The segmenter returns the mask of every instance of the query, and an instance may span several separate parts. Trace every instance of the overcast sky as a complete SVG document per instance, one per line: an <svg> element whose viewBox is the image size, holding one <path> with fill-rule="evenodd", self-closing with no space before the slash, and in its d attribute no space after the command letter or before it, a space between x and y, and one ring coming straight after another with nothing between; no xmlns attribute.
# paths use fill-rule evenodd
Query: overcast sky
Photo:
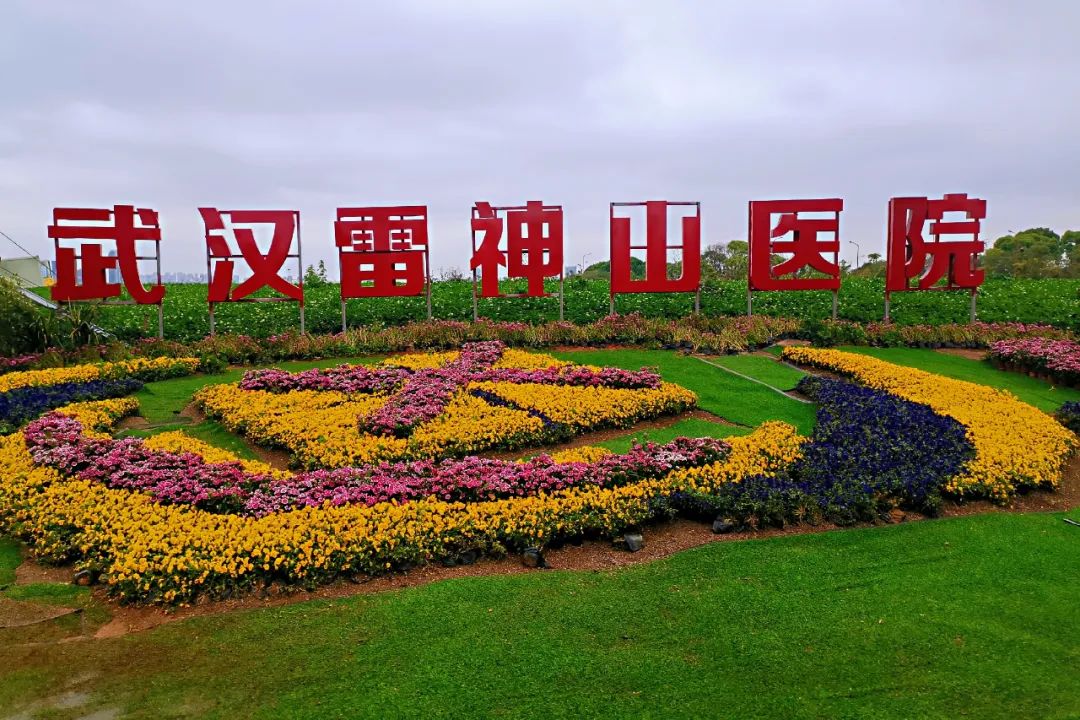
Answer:
<svg viewBox="0 0 1080 720"><path fill-rule="evenodd" d="M306 261L323 259L336 270L330 225L338 205L427 203L431 217L432 265L467 267L469 209L477 199L512 205L532 198L565 205L567 264L607 257L609 200L701 200L706 244L745 237L747 200L792 197L843 197L844 256L883 250L887 200L894 195L968 192L989 200L988 237L1034 225L1080 228L1080 1L962 1L696 2L456 0L452 2L232 1L0 0L0 228L34 252L52 257L46 230L53 206L107 207L125 202L161 210L166 270L204 270L203 232L196 207L300 209ZM0 256L18 254L1 239Z"/></svg>

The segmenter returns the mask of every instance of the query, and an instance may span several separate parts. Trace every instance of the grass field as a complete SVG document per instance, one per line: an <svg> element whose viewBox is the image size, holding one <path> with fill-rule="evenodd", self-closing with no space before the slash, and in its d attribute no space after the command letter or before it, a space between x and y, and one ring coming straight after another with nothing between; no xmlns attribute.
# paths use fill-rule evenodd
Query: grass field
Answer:
<svg viewBox="0 0 1080 720"><path fill-rule="evenodd" d="M706 546L653 563L611 572L547 572L455 580L398 592L197 618L119 639L39 646L0 645L0 709L9 713L75 689L89 693L84 705L48 717L77 717L97 708L116 708L144 718L186 715L220 718L443 718L718 717L751 718L1071 718L1080 713L1080 624L1076 623L1077 531L1055 515L995 515Z"/></svg>
<svg viewBox="0 0 1080 720"><path fill-rule="evenodd" d="M76 633L71 616L28 628L0 629L0 717L419 718L700 718L1080 718L1079 529L1062 522L1063 514L995 514L739 542L714 543L658 561L606 572L549 570L516 575L463 578L395 592L307 602L189 619L119 639L55 642ZM624 450L632 436L661 440L678 435L738 434L765 419L785 419L811 432L813 408L693 358L666 352L604 350L561 353L567 359L636 369L647 364L699 393L702 407L746 428L694 419L603 443ZM1053 404L1059 396L1041 381L997 371L981 362L925 351L871 351L886 359L1010 389L1025 400ZM16 542L0 539L0 597L79 605L90 628L102 623L109 610L82 589L64 585L9 586L20 554ZM190 398L189 378L148 384L143 411L167 419ZM793 384L796 372L767 360L726 358L738 372L783 386Z"/></svg>
<svg viewBox="0 0 1080 720"><path fill-rule="evenodd" d="M551 354L561 358L582 363L637 369L644 366L656 367L663 378L694 390L699 395L699 407L739 425L756 426L768 420L783 420L797 427L804 434L811 433L815 420L814 406L785 397L765 387L712 366L697 358L666 351L618 349L557 352ZM783 365L775 364L780 371L788 370ZM766 358L761 358L763 363L772 362Z"/></svg>

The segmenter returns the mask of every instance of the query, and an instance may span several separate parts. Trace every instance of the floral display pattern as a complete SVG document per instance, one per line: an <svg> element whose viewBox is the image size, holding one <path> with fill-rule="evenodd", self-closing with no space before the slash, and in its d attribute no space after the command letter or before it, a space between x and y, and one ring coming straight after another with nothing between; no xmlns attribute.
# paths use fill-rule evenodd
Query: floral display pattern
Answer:
<svg viewBox="0 0 1080 720"><path fill-rule="evenodd" d="M1043 486L1053 488L1059 485L1064 464L1076 447L1077 438L1051 416L1017 399L1007 392L969 382L948 378L913 368L903 367L867 356L835 350L804 347L786 347L782 356L785 360L807 366L821 368L850 377L865 385L929 407L939 414L951 417L963 425L975 451L974 457L966 463L963 470L949 481L945 490L956 495L983 495L1005 501L1019 489Z"/></svg>
<svg viewBox="0 0 1080 720"><path fill-rule="evenodd" d="M197 393L196 401L208 415L259 444L288 449L298 466L311 469L344 467L382 461L430 459L457 456L497 449L514 449L564 440L586 430L628 426L640 420L683 412L696 404L696 395L674 384L662 382L652 370L629 371L573 365L548 356L509 350L500 341L467 344L457 353L413 354L390 358L374 368L347 367L290 374L280 370L248 372L240 383L209 386ZM344 390L331 388L337 379Z"/></svg>
<svg viewBox="0 0 1080 720"><path fill-rule="evenodd" d="M940 494L1005 498L1021 487L1054 486L1077 438L1050 417L998 391L831 349L787 348L784 359L849 376L861 385L825 379L806 380L800 389L819 403L818 426L808 439L783 422L766 422L746 436L638 446L623 455L588 446L519 461L464 457L478 448L505 448L551 438L551 426L570 433L691 406L694 395L668 383L617 388L626 378L603 384L551 384L469 377L457 386L439 414L412 427L406 437L362 433L359 422L385 406L412 378L460 362L464 351L392 358L374 371L400 368L402 380L386 389L327 390L315 373L300 382L311 386L243 388L242 383L207 387L199 395L204 408L250 438L291 448L306 471L287 473L174 432L148 439L112 439L107 429L139 406L131 397L64 406L0 441L0 528L26 539L41 558L87 569L120 601L178 603L242 592L275 582L308 587L343 577L384 572L469 552L497 554L577 536L613 536L672 513L718 513L749 525L824 520L845 523L874 518L899 503L931 511ZM476 374L507 369L533 379L532 371L571 376L581 371L542 355L526 359L504 351L493 363L484 358Z"/></svg>

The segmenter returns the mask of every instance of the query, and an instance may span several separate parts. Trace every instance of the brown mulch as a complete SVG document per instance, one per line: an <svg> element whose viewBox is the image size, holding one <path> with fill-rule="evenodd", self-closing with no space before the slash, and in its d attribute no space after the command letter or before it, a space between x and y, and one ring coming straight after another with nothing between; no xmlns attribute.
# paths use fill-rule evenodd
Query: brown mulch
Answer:
<svg viewBox="0 0 1080 720"><path fill-rule="evenodd" d="M943 354L956 356L967 359L976 360L982 360L986 358L987 354L987 349L956 348L937 348L936 351Z"/></svg>
<svg viewBox="0 0 1080 720"><path fill-rule="evenodd" d="M44 566L39 564L31 558L25 558L16 570L16 585L25 585L39 583L67 583L73 580L73 570L69 567Z"/></svg>

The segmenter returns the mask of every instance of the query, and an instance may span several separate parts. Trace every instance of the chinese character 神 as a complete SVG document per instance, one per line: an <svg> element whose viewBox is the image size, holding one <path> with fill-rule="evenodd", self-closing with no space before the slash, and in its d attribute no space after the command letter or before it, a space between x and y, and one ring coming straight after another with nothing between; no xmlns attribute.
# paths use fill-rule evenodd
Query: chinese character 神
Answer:
<svg viewBox="0 0 1080 720"><path fill-rule="evenodd" d="M563 257L563 212L561 206L545 206L541 201L529 201L524 208L496 208L485 202L476 203L471 224L474 237L474 249L470 264L471 270L481 269L482 297L500 297L498 285L498 267L506 266L508 278L526 278L528 282L527 296L544 296L544 278L561 276ZM507 240L505 251L500 247L504 226L504 218L498 214L504 212ZM476 233L483 233L482 243L477 247L475 241Z"/></svg>
<svg viewBox="0 0 1080 720"><path fill-rule="evenodd" d="M681 243L669 246L667 232L668 208L671 203L664 201L648 201L643 203L613 203L610 223L611 293L658 292L695 292L700 285L700 206L696 203L675 203L675 205L694 205L696 214L682 217ZM614 216L615 206L645 206L645 245L633 245L631 238L631 218ZM646 273L643 279L633 279L631 269L632 250L646 250ZM667 271L668 250L682 250L682 272L679 278L668 278Z"/></svg>
<svg viewBox="0 0 1080 720"><path fill-rule="evenodd" d="M208 260L210 267L208 298L210 303L242 300L264 287L269 287L290 298L303 301L302 285L294 284L279 276L279 272L290 257L297 257L299 266L299 249L295 254L291 252L294 237L298 239L299 215L298 211L266 211L244 210L223 211L213 208L198 208L205 226ZM259 249L253 228L238 225L273 225L270 248L264 253ZM243 259L253 274L233 288L235 259ZM228 236L233 237L240 254L232 252ZM229 221L229 228L225 222L226 217Z"/></svg>
<svg viewBox="0 0 1080 720"><path fill-rule="evenodd" d="M886 282L886 291L924 290L933 288L943 277L947 282L941 289L977 288L983 283L984 272L976 267L977 256L984 250L984 243L979 240L980 221L986 217L986 201L969 197L965 194L946 194L941 200L930 200L925 197L891 198L889 205L889 219ZM966 220L943 220L945 213L965 213ZM970 235L968 240L941 241L943 235ZM928 229L934 240L928 242L923 236L923 229L927 219L932 220ZM911 285L911 280L917 280L916 286Z"/></svg>
<svg viewBox="0 0 1080 720"><path fill-rule="evenodd" d="M410 296L423 294L428 272L427 206L422 206L339 208L334 228L336 244L339 250L342 299L365 297Z"/></svg>
<svg viewBox="0 0 1080 720"><path fill-rule="evenodd" d="M749 208L749 281L752 290L837 290L840 284L839 251L839 215L843 208L843 199L811 199L806 200L750 201ZM815 271L827 277L800 277L795 274L806 269ZM833 213L832 218L800 217L801 213ZM773 255L791 255L774 266ZM790 234L792 239L775 240ZM819 235L827 233L832 236L820 239ZM773 215L780 215L774 226Z"/></svg>
<svg viewBox="0 0 1080 720"><path fill-rule="evenodd" d="M117 269L123 285L137 304L159 304L165 295L165 287L159 282L148 289L143 286L139 274L138 260L155 260L160 257L159 247L161 232L156 211L127 205L117 205L112 209L55 208L48 234L56 244L56 282L51 289L51 296L57 303L118 297L121 293L121 283L109 281L108 272ZM80 243L77 248L60 246L66 240L115 241L115 254L103 254L104 246L98 242ZM154 255L139 255L138 242L154 242Z"/></svg>

